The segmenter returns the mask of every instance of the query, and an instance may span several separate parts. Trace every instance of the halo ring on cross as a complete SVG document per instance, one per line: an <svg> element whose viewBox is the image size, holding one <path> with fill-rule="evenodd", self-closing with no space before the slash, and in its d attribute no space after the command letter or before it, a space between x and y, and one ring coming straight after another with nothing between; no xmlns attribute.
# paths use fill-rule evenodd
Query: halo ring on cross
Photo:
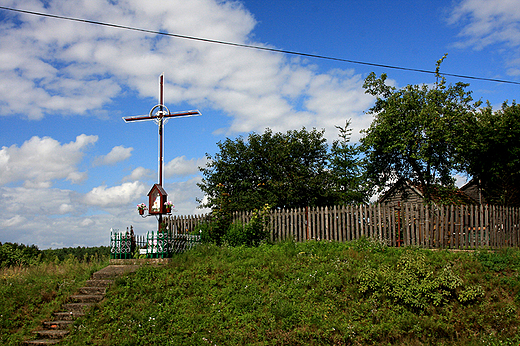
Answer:
<svg viewBox="0 0 520 346"><path fill-rule="evenodd" d="M170 112L168 108L165 105L157 104L150 110L149 115L151 117L155 115L160 118L160 117L170 114ZM162 107L163 109L158 111L154 114L153 115L155 109Z"/></svg>

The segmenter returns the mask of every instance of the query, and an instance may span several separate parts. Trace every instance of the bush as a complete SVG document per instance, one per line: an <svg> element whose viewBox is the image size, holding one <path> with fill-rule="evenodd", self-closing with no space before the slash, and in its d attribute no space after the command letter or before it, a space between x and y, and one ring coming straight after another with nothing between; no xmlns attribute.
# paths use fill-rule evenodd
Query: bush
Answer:
<svg viewBox="0 0 520 346"><path fill-rule="evenodd" d="M438 307L457 300L461 303L468 303L476 301L484 297L484 291L480 285L465 285L462 279L456 272L450 262L445 263L440 267L436 267L423 251L407 249L393 266L383 265L376 268L366 266L361 272L359 276L360 292L378 299L388 299L413 311L423 311L430 306Z"/></svg>
<svg viewBox="0 0 520 346"><path fill-rule="evenodd" d="M242 221L238 220L232 223L224 230L222 228L222 223L218 221L218 215L211 221L201 225L201 241L207 243L215 243L218 245L225 244L229 246L239 246L243 245L248 246L257 246L269 239L270 231L269 233L268 223L269 219L268 216L270 208L267 204L260 210L255 209L249 222L244 224Z"/></svg>

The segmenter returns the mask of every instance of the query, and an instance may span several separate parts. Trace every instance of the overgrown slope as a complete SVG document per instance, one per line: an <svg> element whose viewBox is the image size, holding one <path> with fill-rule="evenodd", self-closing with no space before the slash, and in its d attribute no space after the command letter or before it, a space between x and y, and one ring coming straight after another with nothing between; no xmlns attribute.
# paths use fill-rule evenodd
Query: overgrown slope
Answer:
<svg viewBox="0 0 520 346"><path fill-rule="evenodd" d="M80 261L71 255L61 262L56 258L55 262L41 262L35 259L36 264L25 266L18 265L0 268L0 345L20 345L22 341L28 338L33 330L41 327L41 321L51 319L53 312L59 310L61 305L72 294L95 272L108 264L108 259L91 258Z"/></svg>
<svg viewBox="0 0 520 346"><path fill-rule="evenodd" d="M256 248L203 246L175 258L171 264L159 267L145 266L131 276L117 280L103 302L86 317L75 324L73 334L62 344L75 345L328 345L403 344L416 345L461 344L518 345L520 279L517 272L520 267L520 251L513 251L472 253L388 248L366 240L351 243L306 242L265 245Z"/></svg>

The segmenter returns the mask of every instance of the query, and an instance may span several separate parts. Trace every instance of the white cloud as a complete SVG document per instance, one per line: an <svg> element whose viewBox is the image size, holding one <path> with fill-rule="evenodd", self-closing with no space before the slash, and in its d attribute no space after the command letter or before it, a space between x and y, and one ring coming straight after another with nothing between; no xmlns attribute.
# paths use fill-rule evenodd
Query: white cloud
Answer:
<svg viewBox="0 0 520 346"><path fill-rule="evenodd" d="M64 203L60 205L58 209L60 214L65 214L70 213L74 211L74 206L73 206L70 204Z"/></svg>
<svg viewBox="0 0 520 346"><path fill-rule="evenodd" d="M81 222L81 226L92 226L90 225L94 224L94 222L91 218L86 218Z"/></svg>
<svg viewBox="0 0 520 346"><path fill-rule="evenodd" d="M196 198L203 199L204 195L197 185L201 181L201 177L197 176L186 181L166 184L165 189L169 195L168 199L172 201L175 205L176 215L192 215L206 213L210 211L206 209L200 209Z"/></svg>
<svg viewBox="0 0 520 346"><path fill-rule="evenodd" d="M46 217L67 214L73 214L77 215L81 210L81 206L77 202L76 193L69 190L65 190L53 188L31 188L25 187L14 187L16 188L4 187L0 188L0 202L3 207L4 214L1 218L6 223L5 217L13 216L18 216L26 218L44 216Z"/></svg>
<svg viewBox="0 0 520 346"><path fill-rule="evenodd" d="M83 151L87 146L96 142L98 138L97 136L88 136L83 134L76 137L76 141L71 142L67 144L62 144L55 140L49 137L45 137L41 138L36 136L25 142L20 147L13 145L10 147L3 147L0 151L0 185L4 185L12 182L23 181L27 187L34 187L47 188L51 186L52 181L59 179L65 179L73 183L78 183L86 178L86 173L77 171L77 166L83 158Z"/></svg>
<svg viewBox="0 0 520 346"><path fill-rule="evenodd" d="M333 70L327 75L322 75L311 82L309 86L309 94L313 96L306 100L306 107L315 114L319 114L323 117L322 126L336 135L338 132L334 126L343 126L346 120L351 119L352 135L352 141L357 141L360 137L359 132L361 129L368 128L372 120L372 118L363 114L363 111L369 108L374 101L373 97L366 94L362 86L364 81L360 75L354 75L352 71ZM332 138L331 133L327 137Z"/></svg>
<svg viewBox="0 0 520 346"><path fill-rule="evenodd" d="M233 118L228 133L262 131L267 127L277 131L306 127L326 128L332 130L337 121L352 118L354 127L363 127L362 110L373 99L361 91L360 76L349 72L318 73L316 67L300 59L290 59L282 54L179 39L105 27L26 15L20 15L22 25L13 25L8 21L0 24L3 34L0 38L0 47L10 47L9 51L1 50L0 80L10 80L9 85L0 83L0 114L18 113L37 120L47 113L83 114L96 110L110 102L124 88L134 89L143 97L157 97L156 77L164 71L166 76L165 98L167 102L185 102L217 108ZM256 20L238 1L192 0L151 1L129 0L124 3L92 0L87 3L74 0L64 2L54 0L45 4L35 1L13 1L13 7L26 8L43 12L120 24L136 27L239 43L262 44L250 40ZM324 89L334 92L334 103L324 94ZM342 107L332 114L325 105Z"/></svg>
<svg viewBox="0 0 520 346"><path fill-rule="evenodd" d="M103 187L96 189L84 195L68 190L53 188L48 189L19 187L14 188L0 187L0 203L3 207L3 211L0 215L0 239L4 242L8 241L29 244L36 244L41 248L72 246L92 246L109 245L110 228L124 229L132 224L139 234L143 234L154 227L156 220L144 220L136 212L135 204L129 203L139 201L148 191L137 183L129 184L110 188Z"/></svg>
<svg viewBox="0 0 520 346"><path fill-rule="evenodd" d="M127 176L122 179L124 181L135 181L143 179L149 179L153 177L154 176L154 172L152 170L144 168L145 167L138 167L132 171L130 175Z"/></svg>
<svg viewBox="0 0 520 346"><path fill-rule="evenodd" d="M104 214L99 214L94 217L72 215L74 216L50 217L43 215L34 216L28 215L23 217L18 215L12 218L12 224L9 224L9 228L6 227L6 222L0 218L0 225L5 226L0 229L0 238L4 241L16 242L26 244L37 244L40 249L76 246L108 246L110 237L110 228L114 228L123 230L133 224L139 235L145 233L156 220L144 220L140 218L134 208L127 208L125 214L116 215ZM135 214L137 217L133 219L127 216Z"/></svg>
<svg viewBox="0 0 520 346"><path fill-rule="evenodd" d="M471 47L477 50L481 50L492 45L505 45L494 49L496 51L500 51L502 56L506 59L505 63L509 69L507 72L509 76L518 76L518 71L520 68L519 58L520 52L520 18L520 0L496 0L492 1L482 0L463 0L452 9L448 17L448 23L458 25L462 28L459 34L460 40L455 45L462 48Z"/></svg>
<svg viewBox="0 0 520 346"><path fill-rule="evenodd" d="M520 45L520 13L517 8L520 8L520 1L516 0L497 0L493 1L481 0L463 0L454 8L449 18L449 23L460 23L465 25L459 35L466 39L462 44L474 46L479 49L491 44L504 42L514 46Z"/></svg>
<svg viewBox="0 0 520 346"><path fill-rule="evenodd" d="M203 158L186 160L186 156L181 156L175 158L169 162L165 165L164 170L165 177L180 176L187 176L199 173L198 167L205 167L207 160L207 158Z"/></svg>
<svg viewBox="0 0 520 346"><path fill-rule="evenodd" d="M146 188L143 183L137 182L127 182L120 185L108 188L104 186L95 187L84 196L83 201L86 204L91 206L106 207L119 207L129 203L147 193Z"/></svg>
<svg viewBox="0 0 520 346"><path fill-rule="evenodd" d="M362 76L351 71L320 71L308 61L275 53L211 44L36 16L8 13L0 23L0 115L41 119L48 114L65 114L71 116L97 113L123 92L136 93L138 97L157 97L157 77L164 72L166 77L165 96L167 105L181 102L213 109L230 117L229 127L222 130L227 133L262 131L267 127L280 131L305 127L326 128L328 138L338 131L333 128L351 117L354 135L369 122L363 112L373 99L362 91ZM81 135L66 145L48 137L34 137L20 146L2 147L0 151L0 204L6 206L0 221L6 228L0 230L0 239L10 239L16 234L16 241L47 247L79 245L84 246L107 245L110 227L124 229L132 224L139 234L155 228L157 222L151 218L143 219L137 214L134 203L145 201L149 187L141 181L153 178L156 173L139 166L114 187L101 182L89 182L86 193L54 188L55 181L66 180L76 184L88 178L87 172L80 169L86 147L97 142L98 136ZM67 1L9 0L5 6L187 35L263 46L253 41L256 20L238 1L200 0L141 1L71 0ZM168 183L165 187L181 216L200 212L195 197L204 198L196 184L201 178L197 168L206 164L205 158L190 158L180 156L165 164L165 177L191 177L186 181ZM96 165L109 165L128 159L133 149L117 145L108 154L93 160ZM21 187L7 187L18 182L24 183Z"/></svg>
<svg viewBox="0 0 520 346"><path fill-rule="evenodd" d="M20 215L16 215L6 220L3 220L1 224L2 224L2 227L15 227L20 225L26 222L26 218Z"/></svg>
<svg viewBox="0 0 520 346"><path fill-rule="evenodd" d="M129 158L133 149L132 147L126 148L122 146L117 146L113 148L107 155L98 157L94 161L94 165L114 165L119 162L123 161Z"/></svg>
<svg viewBox="0 0 520 346"><path fill-rule="evenodd" d="M460 174L456 174L452 177L455 179L455 186L459 187L459 188L466 184L471 179L466 175Z"/></svg>

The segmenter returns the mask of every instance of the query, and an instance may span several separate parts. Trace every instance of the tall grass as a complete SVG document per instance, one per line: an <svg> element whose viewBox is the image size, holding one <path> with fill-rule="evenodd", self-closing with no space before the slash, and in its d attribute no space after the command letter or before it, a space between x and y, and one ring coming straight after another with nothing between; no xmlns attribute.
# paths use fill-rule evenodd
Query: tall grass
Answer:
<svg viewBox="0 0 520 346"><path fill-rule="evenodd" d="M79 262L75 257L70 256L63 261L45 262L30 266L14 266L0 269L0 345L18 345L31 334L31 331L39 327L42 321L52 318L52 312L57 311L67 298L73 293L96 271L108 264L108 259L89 258Z"/></svg>
<svg viewBox="0 0 520 346"><path fill-rule="evenodd" d="M414 248L388 248L378 243L364 239L351 243L318 242L294 243L290 242L256 247L222 247L204 245L174 258L171 264L161 267L145 266L132 275L117 280L104 301L87 316L76 323L72 335L62 344L75 345L387 345L518 345L520 321L519 315L520 267L520 251L461 253L423 250Z"/></svg>

